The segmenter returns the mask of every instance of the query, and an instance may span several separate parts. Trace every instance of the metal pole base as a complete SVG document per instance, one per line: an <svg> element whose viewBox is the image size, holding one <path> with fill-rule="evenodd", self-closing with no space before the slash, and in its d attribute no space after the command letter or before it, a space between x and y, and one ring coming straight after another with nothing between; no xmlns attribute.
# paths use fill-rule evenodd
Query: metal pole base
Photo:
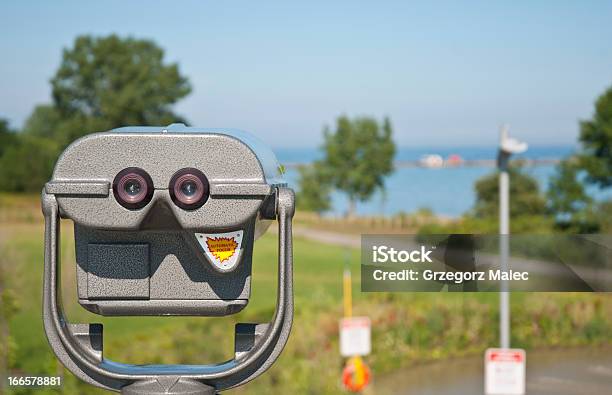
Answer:
<svg viewBox="0 0 612 395"><path fill-rule="evenodd" d="M121 390L121 394L126 395L216 395L217 393L215 388L194 380L187 379L179 377L165 376L161 376L155 379L139 381L124 387Z"/></svg>

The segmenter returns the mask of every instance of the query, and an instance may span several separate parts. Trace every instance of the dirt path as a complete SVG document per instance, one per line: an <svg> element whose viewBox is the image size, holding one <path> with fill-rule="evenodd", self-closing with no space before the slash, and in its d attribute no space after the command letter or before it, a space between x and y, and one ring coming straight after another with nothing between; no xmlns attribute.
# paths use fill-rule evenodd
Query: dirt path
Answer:
<svg viewBox="0 0 612 395"><path fill-rule="evenodd" d="M299 237L325 244L354 248L360 248L361 242L361 235L345 234L334 232L326 231L298 226L293 226L293 236Z"/></svg>

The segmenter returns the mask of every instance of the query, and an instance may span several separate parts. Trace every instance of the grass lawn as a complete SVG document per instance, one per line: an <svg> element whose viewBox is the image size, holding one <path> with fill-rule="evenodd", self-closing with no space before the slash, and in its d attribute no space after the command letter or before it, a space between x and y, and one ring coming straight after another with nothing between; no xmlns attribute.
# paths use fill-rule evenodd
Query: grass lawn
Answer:
<svg viewBox="0 0 612 395"><path fill-rule="evenodd" d="M147 363L148 353L128 355L126 361L122 348L126 339L136 338L142 340L153 338L158 334L178 328L192 327L200 323L206 323L227 337L222 349L225 358L230 358L233 352L233 324L241 321L250 322L267 321L271 319L275 306L277 275L277 241L275 235L267 234L255 244L252 293L250 302L246 309L238 315L228 318L160 317L102 317L88 312L79 306L76 298L74 247L72 227L69 222L62 225L62 275L64 308L71 322L101 322L105 326L105 357L135 363ZM0 248L2 255L0 262L8 275L8 286L17 296L19 310L10 322L10 331L17 346L14 358L16 362L15 370L27 373L47 372L55 361L44 335L41 318L43 259L43 224L35 223L2 224L4 239ZM304 305L311 305L314 299L326 304L328 310L338 310L341 305L341 279L344 262L348 258L356 273L358 266L358 251L328 246L297 239L294 244L295 266L295 303L298 310ZM192 350L200 350L203 362L220 362L216 360L205 361L210 351L205 349L211 344L203 333L200 341L190 346ZM355 280L356 299L359 300L358 284Z"/></svg>
<svg viewBox="0 0 612 395"><path fill-rule="evenodd" d="M338 379L342 361L338 354L337 324L342 312L342 273L345 263L349 263L353 273L354 315L369 315L373 322L373 354L367 358L375 373L389 372L415 363L452 356L481 353L486 347L497 344L497 293L379 293L363 294L359 292L359 251L312 242L298 238L294 241L295 313L294 328L288 345L280 359L269 372L245 387L229 392L270 393L339 393ZM217 362L230 358L233 352L233 325L237 322L265 322L272 317L276 293L277 243L274 234L267 234L255 244L252 300L244 311L234 316L221 318L165 317L102 317L86 312L76 302L74 248L71 224L67 223L62 227L63 293L65 309L71 322L103 322L105 329L105 357L123 362L138 363L198 363ZM42 327L41 302L43 260L42 249L43 229L40 221L0 223L0 265L7 277L7 284L17 297L19 311L10 319L9 326L15 347L11 367L13 373L56 375L63 372L47 345ZM612 330L612 297L600 294L541 294L517 293L512 295L513 317L513 344L525 348L610 343ZM64 393L103 393L94 390L65 373ZM33 391L25 388L20 394Z"/></svg>

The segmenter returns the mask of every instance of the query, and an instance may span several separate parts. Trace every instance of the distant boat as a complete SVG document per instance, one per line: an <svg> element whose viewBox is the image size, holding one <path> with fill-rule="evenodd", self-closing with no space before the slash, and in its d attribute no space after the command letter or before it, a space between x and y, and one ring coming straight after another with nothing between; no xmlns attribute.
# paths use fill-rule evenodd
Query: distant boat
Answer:
<svg viewBox="0 0 612 395"><path fill-rule="evenodd" d="M435 154L428 154L430 155L425 155L421 157L420 162L421 166L429 168L438 168L443 167L444 163L442 156Z"/></svg>
<svg viewBox="0 0 612 395"><path fill-rule="evenodd" d="M450 154L446 160L446 165L449 166L459 166L463 164L464 162L464 160L460 155L456 154Z"/></svg>

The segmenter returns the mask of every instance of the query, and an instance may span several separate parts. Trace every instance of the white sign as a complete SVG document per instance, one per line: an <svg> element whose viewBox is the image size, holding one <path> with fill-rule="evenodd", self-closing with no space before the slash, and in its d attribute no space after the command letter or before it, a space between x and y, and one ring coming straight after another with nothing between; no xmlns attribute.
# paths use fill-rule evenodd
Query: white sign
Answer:
<svg viewBox="0 0 612 395"><path fill-rule="evenodd" d="M506 349L488 348L485 354L485 394L490 395L521 395L525 394L526 352L521 349Z"/></svg>
<svg viewBox="0 0 612 395"><path fill-rule="evenodd" d="M345 318L340 321L340 353L342 357L361 356L368 355L371 351L371 323L369 317L353 317L349 318Z"/></svg>

